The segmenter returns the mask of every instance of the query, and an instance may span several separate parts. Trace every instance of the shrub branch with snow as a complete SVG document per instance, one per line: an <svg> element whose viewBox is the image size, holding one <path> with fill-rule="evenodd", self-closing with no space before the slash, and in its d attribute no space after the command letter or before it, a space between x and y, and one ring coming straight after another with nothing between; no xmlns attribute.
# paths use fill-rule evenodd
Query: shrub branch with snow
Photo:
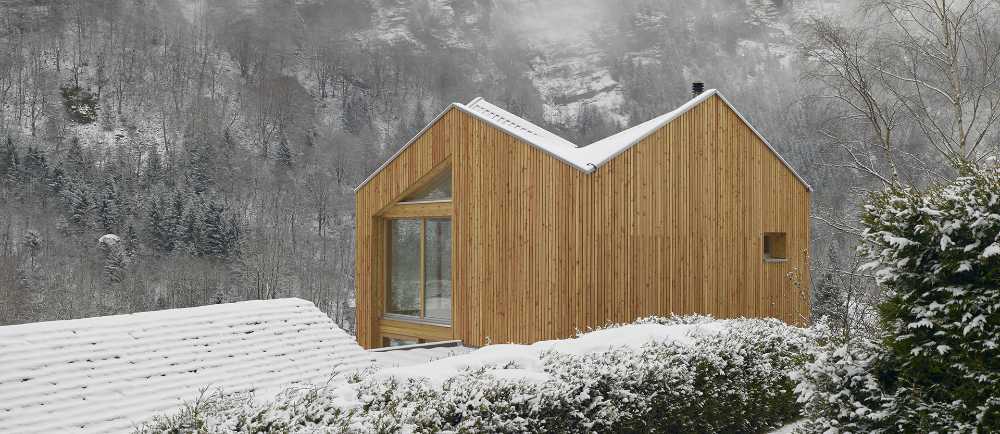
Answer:
<svg viewBox="0 0 1000 434"><path fill-rule="evenodd" d="M889 291L889 299L879 310L888 334L883 342L832 343L823 347L801 373L800 398L805 404L810 427L827 432L1000 432L1000 254L1000 170L965 168L963 177L923 192L910 188L894 187L872 196L863 214L865 244L860 251L870 262L864 267L874 270L879 283Z"/></svg>

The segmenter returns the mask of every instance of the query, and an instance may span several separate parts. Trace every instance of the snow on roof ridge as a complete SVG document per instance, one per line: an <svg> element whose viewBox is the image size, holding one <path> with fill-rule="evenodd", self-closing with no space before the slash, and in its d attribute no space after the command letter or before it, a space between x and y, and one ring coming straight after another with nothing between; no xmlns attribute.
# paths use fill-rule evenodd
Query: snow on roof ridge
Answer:
<svg viewBox="0 0 1000 434"><path fill-rule="evenodd" d="M309 301L290 298L262 301L253 301L70 320L41 322L0 327L0 386L0 425L15 432L94 432L127 431L155 415L178 408L183 402L197 399L202 390L221 388L227 392L252 391L267 400L290 384L327 384L336 367L347 371L370 366L373 358Z"/></svg>
<svg viewBox="0 0 1000 434"><path fill-rule="evenodd" d="M498 122L519 130L549 144L574 148L579 146L525 119L511 113L487 101L483 97L478 97L465 107L471 110L477 111Z"/></svg>
<svg viewBox="0 0 1000 434"><path fill-rule="evenodd" d="M586 173L590 173L699 104L716 94L740 118L809 191L814 190L777 151L717 89L709 89L674 110L584 146L577 145L524 119L490 103L481 97L476 97L467 104L453 103L442 112L398 151L356 187L354 191L357 192L380 172L449 110L453 107L476 117L548 153L558 159Z"/></svg>

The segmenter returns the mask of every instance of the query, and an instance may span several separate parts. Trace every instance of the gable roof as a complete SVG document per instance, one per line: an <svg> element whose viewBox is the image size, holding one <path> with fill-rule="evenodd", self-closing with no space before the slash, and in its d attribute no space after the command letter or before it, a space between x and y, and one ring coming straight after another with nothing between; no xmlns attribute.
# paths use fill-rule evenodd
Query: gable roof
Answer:
<svg viewBox="0 0 1000 434"><path fill-rule="evenodd" d="M587 145L577 145L526 120L504 110L478 97L466 104L453 103L436 117L431 122L355 188L356 193L430 128L446 113L453 108L463 111L540 149L558 159L586 173L591 173L607 162L699 104L716 95L734 112L809 191L814 190L776 150L746 119L724 96L715 89L710 89L695 97L674 110Z"/></svg>
<svg viewBox="0 0 1000 434"><path fill-rule="evenodd" d="M35 323L0 327L0 427L11 432L125 432L159 414L179 408L182 403L198 399L201 390L221 388L227 393L253 390L255 395L268 400L290 384L325 384L336 369L349 370L370 365L374 359L309 301L291 298L262 301L253 301L121 315Z"/></svg>

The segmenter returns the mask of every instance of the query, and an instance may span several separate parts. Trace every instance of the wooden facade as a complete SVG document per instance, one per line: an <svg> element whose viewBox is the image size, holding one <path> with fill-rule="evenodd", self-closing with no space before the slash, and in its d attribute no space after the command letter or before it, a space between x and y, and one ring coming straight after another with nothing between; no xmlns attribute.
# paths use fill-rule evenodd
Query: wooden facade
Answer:
<svg viewBox="0 0 1000 434"><path fill-rule="evenodd" d="M453 105L408 146L356 191L357 236L356 271L358 343L367 348L382 346L384 337L405 337L429 340L459 339L471 347L504 342L526 343L570 336L577 330L659 314L705 313L720 317L775 317L791 323L802 323L810 316L808 263L810 190L720 95L712 95L588 174ZM450 327L383 318L385 306L387 218L409 214L396 202L441 170L452 170L452 202L424 208L421 212L452 218L452 318ZM765 259L762 242L764 233L783 233L787 260Z"/></svg>

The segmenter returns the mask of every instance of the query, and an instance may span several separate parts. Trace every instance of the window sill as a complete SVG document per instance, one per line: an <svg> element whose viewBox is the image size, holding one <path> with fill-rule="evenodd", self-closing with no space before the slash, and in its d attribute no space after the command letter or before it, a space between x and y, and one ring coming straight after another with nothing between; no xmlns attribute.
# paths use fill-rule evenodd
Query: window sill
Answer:
<svg viewBox="0 0 1000 434"><path fill-rule="evenodd" d="M397 204L406 205L430 204L450 203L454 200L450 199L436 199L434 200L429 200L407 201L401 201Z"/></svg>
<svg viewBox="0 0 1000 434"><path fill-rule="evenodd" d="M764 258L764 262L767 263L780 263L787 262L787 258Z"/></svg>
<svg viewBox="0 0 1000 434"><path fill-rule="evenodd" d="M430 320L428 319L423 319L416 317L404 315L388 313L383 313L383 319L425 325L444 327L452 327L450 322Z"/></svg>

